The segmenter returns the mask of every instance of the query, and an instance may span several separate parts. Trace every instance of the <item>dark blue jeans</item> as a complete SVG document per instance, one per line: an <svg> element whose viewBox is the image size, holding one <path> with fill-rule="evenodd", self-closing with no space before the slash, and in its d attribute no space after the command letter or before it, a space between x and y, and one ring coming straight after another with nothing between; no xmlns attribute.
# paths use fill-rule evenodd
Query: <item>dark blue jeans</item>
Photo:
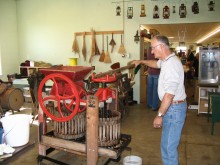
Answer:
<svg viewBox="0 0 220 165"><path fill-rule="evenodd" d="M159 75L152 75L148 74L147 81L148 79L148 84L147 88L148 92L147 93L147 97L148 101L147 101L149 106L153 108L151 109L157 109L159 105L158 89L158 81Z"/></svg>

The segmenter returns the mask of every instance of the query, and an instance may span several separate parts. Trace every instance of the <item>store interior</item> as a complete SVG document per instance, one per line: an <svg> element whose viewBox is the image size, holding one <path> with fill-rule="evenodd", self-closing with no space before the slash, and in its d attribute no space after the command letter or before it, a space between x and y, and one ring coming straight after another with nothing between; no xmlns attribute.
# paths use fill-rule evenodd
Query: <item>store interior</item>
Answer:
<svg viewBox="0 0 220 165"><path fill-rule="evenodd" d="M138 59L145 60L148 54L144 53L151 47L151 38L160 33L167 36L170 42L170 48L179 58L182 63L184 71L184 83L187 96L187 115L178 150L180 165L219 165L220 139L220 86L220 19L219 15L220 3L212 0L199 1L200 10L193 9L194 1L189 0L183 1L175 0L172 5L169 1L157 0L106 1L100 0L89 1L67 0L58 1L50 0L45 1L29 0L0 0L0 108L2 127L0 127L0 164L18 165L22 164L63 165L126 165L127 158L137 158L140 165L162 165L160 146L162 130L153 128L153 121L158 112L148 107L147 86L148 69L144 66L135 67L131 62ZM192 62L187 61L189 48L199 63L196 69ZM175 7L180 10L182 5L185 9L183 14L174 11ZM162 11L155 10L155 7L164 7ZM170 14L166 13L167 8L167 4L170 8Z"/></svg>

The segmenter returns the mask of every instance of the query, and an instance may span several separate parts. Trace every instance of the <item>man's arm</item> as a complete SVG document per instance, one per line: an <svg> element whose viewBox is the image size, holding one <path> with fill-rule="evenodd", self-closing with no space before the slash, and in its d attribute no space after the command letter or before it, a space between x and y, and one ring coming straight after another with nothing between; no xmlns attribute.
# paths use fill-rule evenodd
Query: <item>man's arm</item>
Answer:
<svg viewBox="0 0 220 165"><path fill-rule="evenodd" d="M140 64L145 65L152 68L158 68L157 64L157 60L136 60L132 61L132 64L135 64L135 67L139 65Z"/></svg>
<svg viewBox="0 0 220 165"><path fill-rule="evenodd" d="M166 112L173 101L174 95L167 93L166 92L161 102L160 109L159 107L158 113L160 113L164 115L165 115Z"/></svg>
<svg viewBox="0 0 220 165"><path fill-rule="evenodd" d="M166 92L162 100L160 107L158 111L158 115L155 118L153 124L154 128L160 128L162 127L162 123L163 117L167 111L173 100L174 96L174 95L167 93Z"/></svg>

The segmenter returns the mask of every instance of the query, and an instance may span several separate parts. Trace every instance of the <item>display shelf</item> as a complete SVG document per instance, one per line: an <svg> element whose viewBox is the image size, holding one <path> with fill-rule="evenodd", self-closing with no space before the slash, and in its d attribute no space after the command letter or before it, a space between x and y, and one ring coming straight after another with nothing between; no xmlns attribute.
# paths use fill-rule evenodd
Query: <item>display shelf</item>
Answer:
<svg viewBox="0 0 220 165"><path fill-rule="evenodd" d="M218 88L218 86L213 87L215 86L207 87L208 86L203 87L205 86L200 86L199 89L199 98L198 103L199 107L198 108L198 115L202 113L208 113L208 92L217 92Z"/></svg>
<svg viewBox="0 0 220 165"><path fill-rule="evenodd" d="M19 70L20 68L20 73L22 76L23 77L28 77L33 73L38 71L39 69L44 68L49 68L47 67L38 67L24 66L20 66Z"/></svg>
<svg viewBox="0 0 220 165"><path fill-rule="evenodd" d="M200 97L200 99L208 99L208 97Z"/></svg>

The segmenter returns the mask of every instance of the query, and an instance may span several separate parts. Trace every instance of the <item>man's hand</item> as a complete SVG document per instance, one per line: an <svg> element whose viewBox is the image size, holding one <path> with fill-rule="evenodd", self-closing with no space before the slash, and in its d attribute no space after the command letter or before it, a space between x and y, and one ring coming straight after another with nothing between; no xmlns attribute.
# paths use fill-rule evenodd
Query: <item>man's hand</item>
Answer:
<svg viewBox="0 0 220 165"><path fill-rule="evenodd" d="M134 64L136 68L141 62L140 60L134 60L130 62L132 63L130 64Z"/></svg>
<svg viewBox="0 0 220 165"><path fill-rule="evenodd" d="M162 127L162 123L163 117L156 116L153 123L154 128L161 128Z"/></svg>

